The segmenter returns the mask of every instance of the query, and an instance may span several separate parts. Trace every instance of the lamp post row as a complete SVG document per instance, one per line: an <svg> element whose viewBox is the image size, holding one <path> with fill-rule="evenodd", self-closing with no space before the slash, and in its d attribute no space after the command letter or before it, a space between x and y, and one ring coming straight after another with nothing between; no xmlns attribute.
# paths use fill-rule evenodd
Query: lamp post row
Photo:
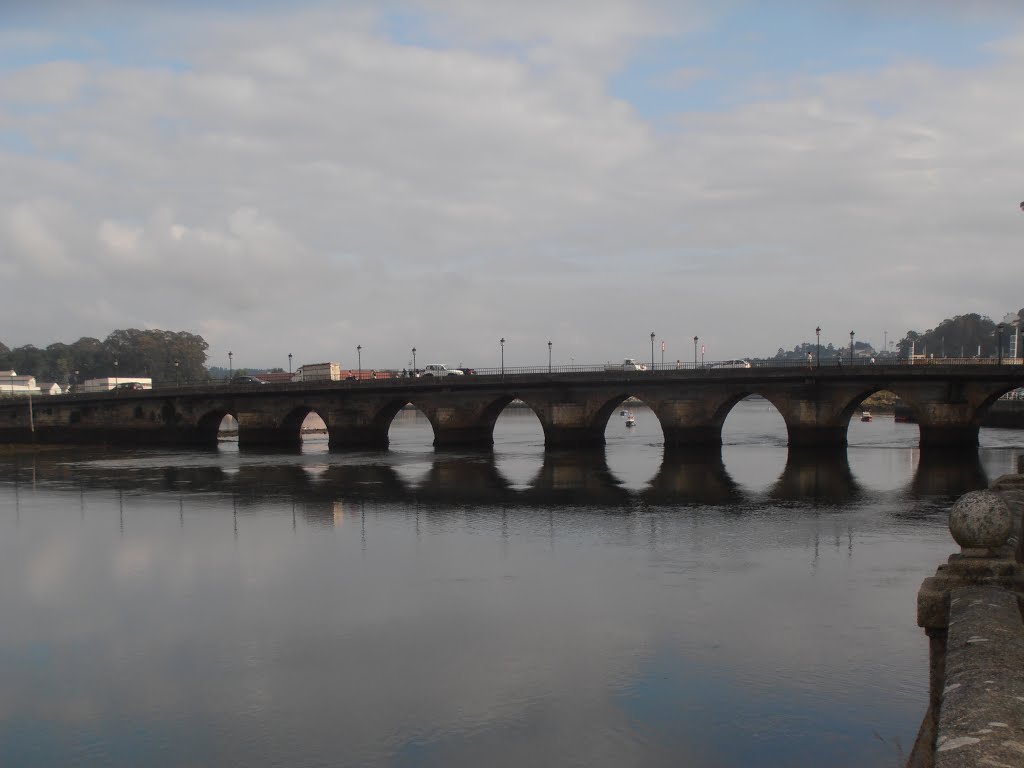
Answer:
<svg viewBox="0 0 1024 768"><path fill-rule="evenodd" d="M816 339L815 365L820 368L821 355L821 327L817 325L815 329ZM651 346L651 370L656 369L654 341L657 335L652 331L649 335ZM500 372L504 376L504 348L506 340L503 336L499 341L500 347ZM553 342L548 339L548 373L553 371ZM1001 322L997 327L999 335L998 353L1000 364L1002 359L1002 343L1004 326ZM362 344L356 346L357 356L358 379L362 379L362 367L361 360ZM698 366L698 350L699 336L695 335L693 339L694 351L694 366ZM854 348L855 332L850 330L850 363L854 361ZM229 381L233 374L233 352L229 350ZM288 353L288 367L289 377L293 372L293 353ZM414 346L411 350L413 371L416 371L416 358L417 350ZM176 385L178 382L178 375L179 361L175 360ZM662 368L664 365L664 342L662 342ZM119 361L115 360L114 365L116 373Z"/></svg>

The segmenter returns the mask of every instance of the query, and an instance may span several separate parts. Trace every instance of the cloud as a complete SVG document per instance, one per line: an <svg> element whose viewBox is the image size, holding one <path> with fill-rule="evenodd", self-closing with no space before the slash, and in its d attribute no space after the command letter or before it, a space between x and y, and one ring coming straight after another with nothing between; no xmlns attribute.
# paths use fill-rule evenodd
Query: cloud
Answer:
<svg viewBox="0 0 1024 768"><path fill-rule="evenodd" d="M608 74L658 36L699 34L699 7L672 16L666 6L630 7L616 2L520 9L454 2L400 5L419 14L410 40L388 33L387 13L360 6L341 14L317 9L289 14L228 12L188 31L182 16L163 10L166 32L155 48L176 53L179 64L122 61L115 56L29 65L4 73L0 96L0 239L14 299L4 307L5 344L45 343L145 323L208 333L215 359L230 348L250 365L275 364L289 350L300 360L349 358L358 342L374 367L402 366L411 345L433 349L432 359L480 364L504 335L509 365L546 360L546 340L577 363L638 355L651 329L682 350L695 333L707 341L713 358L761 354L811 338L813 328L863 328L866 340L969 310L997 314L1020 303L1011 288L1019 274L1019 167L1024 151L1024 108L1015 97L1024 37L1009 28L988 63L958 70L916 60L865 73L752 75L744 98L719 111L681 111L656 125L608 89ZM56 309L42 320L25 312L44 286ZM698 78L703 69L667 70L668 81ZM6 148L4 135L30 138L31 150Z"/></svg>

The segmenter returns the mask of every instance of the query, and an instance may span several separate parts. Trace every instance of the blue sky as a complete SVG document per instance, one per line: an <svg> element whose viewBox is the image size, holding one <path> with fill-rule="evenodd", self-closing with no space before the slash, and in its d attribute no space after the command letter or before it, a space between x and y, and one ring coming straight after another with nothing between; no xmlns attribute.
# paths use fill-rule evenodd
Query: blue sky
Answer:
<svg viewBox="0 0 1024 768"><path fill-rule="evenodd" d="M1024 63L1024 8L1007 3L899 2L692 2L407 0L393 3L204 3L51 2L5 8L0 35L0 172L10 181L0 193L0 277L28 302L0 310L8 346L104 335L120 327L162 327L202 333L215 352L242 350L253 327L252 355L267 343L295 350L301 334L310 359L331 359L358 342L398 365L418 334L436 338L438 359L477 360L474 350L506 336L511 364L558 336L567 357L601 360L635 355L652 327L682 348L694 334L708 341L711 357L747 357L806 342L813 327L863 328L866 341L932 327L951 314L1015 312L1024 187L1015 169L1024 167L1018 76ZM312 302L318 333L264 308L269 295L279 302ZM649 278L643 304L621 317L607 311L627 283ZM59 298L51 321L30 321L32 297L42 283ZM871 275L871 306L858 290ZM394 303L408 313L379 313Z"/></svg>

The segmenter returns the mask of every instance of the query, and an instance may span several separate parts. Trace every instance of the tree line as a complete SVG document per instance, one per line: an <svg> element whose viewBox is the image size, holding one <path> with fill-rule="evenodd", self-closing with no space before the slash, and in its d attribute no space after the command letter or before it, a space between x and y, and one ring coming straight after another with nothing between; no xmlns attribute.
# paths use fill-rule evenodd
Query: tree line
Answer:
<svg viewBox="0 0 1024 768"><path fill-rule="evenodd" d="M78 383L89 378L114 377L150 377L156 385L207 381L209 375L206 366L208 344L202 337L191 333L159 330L122 329L113 331L102 341L89 337L83 337L70 344L58 342L41 349L30 344L10 349L0 341L0 369L12 369L21 374L34 375L38 381L53 381L63 385Z"/></svg>
<svg viewBox="0 0 1024 768"><path fill-rule="evenodd" d="M910 353L939 357L999 357L1001 340L1001 355L1007 356L1011 348L1010 340L1021 328L1024 323L1024 309L1020 309L1011 322L999 324L988 317L974 313L943 320L937 327L922 332L910 331L896 345L901 357L908 357ZM1016 354L1022 356L1019 345ZM1004 326L1000 334L1000 324Z"/></svg>
<svg viewBox="0 0 1024 768"><path fill-rule="evenodd" d="M997 323L988 317L975 313L960 315L945 319L937 327L922 331L908 331L903 338L895 342L895 351L876 350L867 342L854 340L854 354L858 357L868 356L880 358L895 356L906 360L911 353L937 358L942 357L992 358L1000 355L1000 335L1002 342L1002 356L1008 356L1011 350L1011 337L1024 331L1024 309L1020 309L1012 320L1004 323L1001 335ZM807 360L808 353L815 358L819 351L816 340L798 344L791 350L779 348L773 359L784 360ZM820 356L822 361L848 356L850 351L848 344L838 346L828 343L820 346ZM1024 356L1024 347L1017 346L1017 356Z"/></svg>

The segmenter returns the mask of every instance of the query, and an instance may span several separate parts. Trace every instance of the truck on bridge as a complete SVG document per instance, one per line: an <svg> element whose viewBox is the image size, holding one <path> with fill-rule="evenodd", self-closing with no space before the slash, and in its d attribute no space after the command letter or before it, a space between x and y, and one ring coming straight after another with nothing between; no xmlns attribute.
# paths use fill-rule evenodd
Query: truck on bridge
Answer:
<svg viewBox="0 0 1024 768"><path fill-rule="evenodd" d="M647 370L647 366L638 362L634 359L630 358L626 358L620 363L608 363L604 366L606 371L643 371Z"/></svg>
<svg viewBox="0 0 1024 768"><path fill-rule="evenodd" d="M300 367L292 378L293 381L301 382L322 381L336 381L341 380L341 367L339 363L335 362L318 363L306 364Z"/></svg>

